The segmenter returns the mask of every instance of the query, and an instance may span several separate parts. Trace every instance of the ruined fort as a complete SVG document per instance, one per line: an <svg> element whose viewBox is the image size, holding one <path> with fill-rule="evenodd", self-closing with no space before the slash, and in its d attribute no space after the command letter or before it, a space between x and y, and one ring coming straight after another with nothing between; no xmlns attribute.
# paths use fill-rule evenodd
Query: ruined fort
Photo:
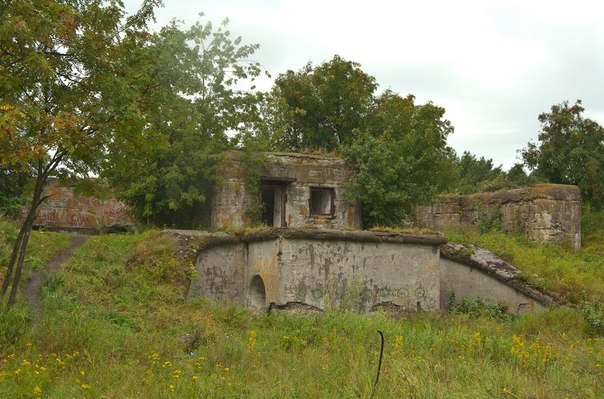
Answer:
<svg viewBox="0 0 604 399"><path fill-rule="evenodd" d="M554 184L540 184L535 186L462 196L452 196L438 198L430 204L418 207L416 217L418 225L433 228L438 230L476 226L488 224L509 233L522 234L537 242L557 244L569 244L577 250L581 248L581 193L577 186Z"/></svg>
<svg viewBox="0 0 604 399"><path fill-rule="evenodd" d="M255 194L246 183L246 167L239 153L228 153L217 171L219 178L213 188L207 211L207 230L188 231L169 230L164 233L176 236L186 252L193 254L198 276L189 287L188 297L203 295L218 301L236 302L253 309L262 310L266 308L320 310L332 307L368 311L381 308L396 309L403 311L435 310L447 307L452 297L480 296L488 302L504 304L511 313L529 311L553 304L555 300L524 284L520 271L488 251L476 247L448 244L445 236L439 233L376 231L362 231L360 205L346 201L345 184L355 173L355 169L338 158L328 156L284 153L267 153ZM580 247L581 200L576 186L540 185L534 187L465 196L443 198L417 209L417 222L436 230L478 225L487 220L505 231L524 234L534 240L550 243L569 243L576 248ZM37 225L92 230L117 223L131 223L125 206L115 199L101 200L76 195L70 190L52 185L47 191L51 198L39 211ZM243 231L252 223L252 208L259 206L263 229ZM216 232L226 228L237 233Z"/></svg>

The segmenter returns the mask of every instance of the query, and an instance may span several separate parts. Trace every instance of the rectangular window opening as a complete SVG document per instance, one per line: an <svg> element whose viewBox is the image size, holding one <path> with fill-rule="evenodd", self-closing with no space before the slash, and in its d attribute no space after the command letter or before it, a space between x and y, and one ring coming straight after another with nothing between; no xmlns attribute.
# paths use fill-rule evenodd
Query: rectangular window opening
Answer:
<svg viewBox="0 0 604 399"><path fill-rule="evenodd" d="M310 215L329 216L333 216L335 213L335 192L334 188L316 187L310 187Z"/></svg>

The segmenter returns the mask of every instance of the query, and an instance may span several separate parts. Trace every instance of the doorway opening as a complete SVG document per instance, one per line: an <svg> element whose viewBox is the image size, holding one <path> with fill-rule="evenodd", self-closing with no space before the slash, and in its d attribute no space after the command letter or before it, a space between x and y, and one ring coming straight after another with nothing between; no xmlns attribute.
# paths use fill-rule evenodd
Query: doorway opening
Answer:
<svg viewBox="0 0 604 399"><path fill-rule="evenodd" d="M286 192L287 184L292 180L267 180L262 180L261 187L261 201L262 205L261 220L262 223L268 226L277 227L287 227L286 218L286 207L287 197Z"/></svg>
<svg viewBox="0 0 604 399"><path fill-rule="evenodd" d="M259 275L255 275L252 279L250 284L249 293L249 306L253 309L257 310L261 310L265 309L266 305L266 292L264 283L262 279Z"/></svg>

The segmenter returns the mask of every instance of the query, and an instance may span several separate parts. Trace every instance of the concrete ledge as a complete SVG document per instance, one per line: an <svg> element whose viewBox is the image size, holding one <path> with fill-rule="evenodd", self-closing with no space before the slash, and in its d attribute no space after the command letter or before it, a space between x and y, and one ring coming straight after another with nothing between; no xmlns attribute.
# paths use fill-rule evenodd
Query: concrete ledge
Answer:
<svg viewBox="0 0 604 399"><path fill-rule="evenodd" d="M301 228L273 228L269 229L229 234L224 232L207 232L191 230L165 230L166 234L188 237L194 241L199 251L216 246L248 242L265 241L280 238L327 241L337 241L379 243L395 243L429 245L439 245L447 243L448 239L440 233L419 233L397 232L363 231L323 229Z"/></svg>

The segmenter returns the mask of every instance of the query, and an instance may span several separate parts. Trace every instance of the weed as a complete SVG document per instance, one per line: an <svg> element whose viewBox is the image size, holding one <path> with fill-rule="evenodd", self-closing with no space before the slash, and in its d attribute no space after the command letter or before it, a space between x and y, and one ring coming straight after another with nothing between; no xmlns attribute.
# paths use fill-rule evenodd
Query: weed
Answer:
<svg viewBox="0 0 604 399"><path fill-rule="evenodd" d="M26 336L30 327L31 321L28 309L22 305L20 306L16 306L10 309L1 308L0 313L0 348L8 348L12 346L25 336ZM2 354L2 349L0 349L0 354Z"/></svg>
<svg viewBox="0 0 604 399"><path fill-rule="evenodd" d="M506 308L499 304L487 304L481 297L464 297L460 302L452 305L450 305L453 313L460 314L465 314L472 318L476 318L485 317L500 321L508 321L513 319L512 315L508 313Z"/></svg>
<svg viewBox="0 0 604 399"><path fill-rule="evenodd" d="M604 305L597 296L588 301L584 293L579 302L579 308L583 316L586 323L586 333L593 336L604 336Z"/></svg>
<svg viewBox="0 0 604 399"><path fill-rule="evenodd" d="M150 233L91 238L44 286L42 301L44 318L38 323L30 323L27 307L20 307L0 322L4 337L0 345L0 397L15 398L52 397L137 397L160 398L195 397L226 398L351 398L370 397L380 351L375 331L383 331L385 339L382 368L375 398L425 397L492 397L496 398L535 397L603 397L604 340L592 337L581 311L563 307L508 319L501 310L474 299L458 305L458 312L436 313L419 312L396 319L384 312L360 313L329 310L319 315L286 315L278 312L257 316L237 305L216 303L204 298L182 300L178 286L179 273L191 265L168 264L174 258L172 244ZM593 310L599 308L592 294L601 290L600 273L594 273L600 255L591 250L572 255L565 249L528 244L518 238L489 233L479 238L495 249L505 249L514 254L514 259L530 268L533 282L558 275L558 281L544 283L571 291L584 285ZM351 289L346 303L354 307L356 291ZM35 234L32 243L45 238Z"/></svg>

